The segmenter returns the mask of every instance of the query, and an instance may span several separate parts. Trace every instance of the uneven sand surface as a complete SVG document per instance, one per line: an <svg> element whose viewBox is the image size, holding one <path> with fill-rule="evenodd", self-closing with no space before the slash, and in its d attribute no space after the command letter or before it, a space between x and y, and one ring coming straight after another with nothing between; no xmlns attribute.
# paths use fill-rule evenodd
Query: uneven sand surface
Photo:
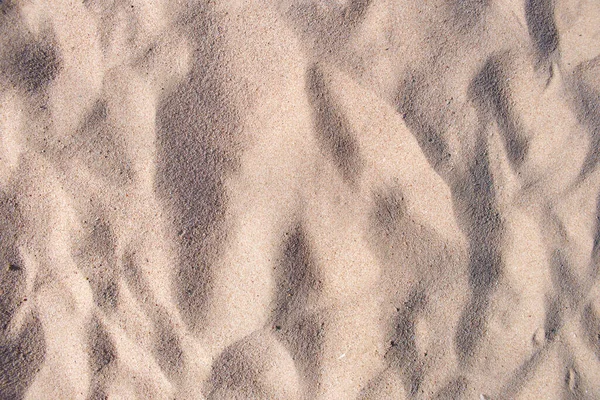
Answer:
<svg viewBox="0 0 600 400"><path fill-rule="evenodd" d="M600 399L600 1L585 0L0 0L0 399L181 399Z"/></svg>

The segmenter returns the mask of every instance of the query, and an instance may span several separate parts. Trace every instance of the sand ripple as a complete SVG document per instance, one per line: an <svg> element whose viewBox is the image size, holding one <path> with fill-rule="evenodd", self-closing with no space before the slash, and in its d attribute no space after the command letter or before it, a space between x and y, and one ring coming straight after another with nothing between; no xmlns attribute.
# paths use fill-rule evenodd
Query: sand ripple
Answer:
<svg viewBox="0 0 600 400"><path fill-rule="evenodd" d="M0 0L0 397L4 399L490 399L600 399L600 223L600 5L594 0L408 0L162 1L122 0Z"/></svg>

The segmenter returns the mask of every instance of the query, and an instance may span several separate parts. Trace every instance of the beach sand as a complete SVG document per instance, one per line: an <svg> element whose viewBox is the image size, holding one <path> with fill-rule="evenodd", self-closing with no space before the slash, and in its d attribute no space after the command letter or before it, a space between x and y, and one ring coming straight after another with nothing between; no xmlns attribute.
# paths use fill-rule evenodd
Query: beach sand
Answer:
<svg viewBox="0 0 600 400"><path fill-rule="evenodd" d="M600 2L592 0L0 0L0 399L178 399L600 399Z"/></svg>

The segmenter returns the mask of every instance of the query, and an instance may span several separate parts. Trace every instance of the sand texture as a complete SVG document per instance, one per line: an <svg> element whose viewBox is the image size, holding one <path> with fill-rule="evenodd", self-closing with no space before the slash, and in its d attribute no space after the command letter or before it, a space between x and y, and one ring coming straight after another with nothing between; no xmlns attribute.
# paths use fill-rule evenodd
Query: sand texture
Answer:
<svg viewBox="0 0 600 400"><path fill-rule="evenodd" d="M0 0L0 400L25 400L430 399L600 399L600 0Z"/></svg>

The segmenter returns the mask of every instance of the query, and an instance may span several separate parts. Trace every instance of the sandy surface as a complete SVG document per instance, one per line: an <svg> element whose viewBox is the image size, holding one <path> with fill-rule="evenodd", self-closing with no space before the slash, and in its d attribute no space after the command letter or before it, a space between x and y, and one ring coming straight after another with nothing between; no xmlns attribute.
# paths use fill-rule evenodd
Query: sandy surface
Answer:
<svg viewBox="0 0 600 400"><path fill-rule="evenodd" d="M456 399L600 399L600 3L596 0L203 0L1 0L0 11L0 399Z"/></svg>

